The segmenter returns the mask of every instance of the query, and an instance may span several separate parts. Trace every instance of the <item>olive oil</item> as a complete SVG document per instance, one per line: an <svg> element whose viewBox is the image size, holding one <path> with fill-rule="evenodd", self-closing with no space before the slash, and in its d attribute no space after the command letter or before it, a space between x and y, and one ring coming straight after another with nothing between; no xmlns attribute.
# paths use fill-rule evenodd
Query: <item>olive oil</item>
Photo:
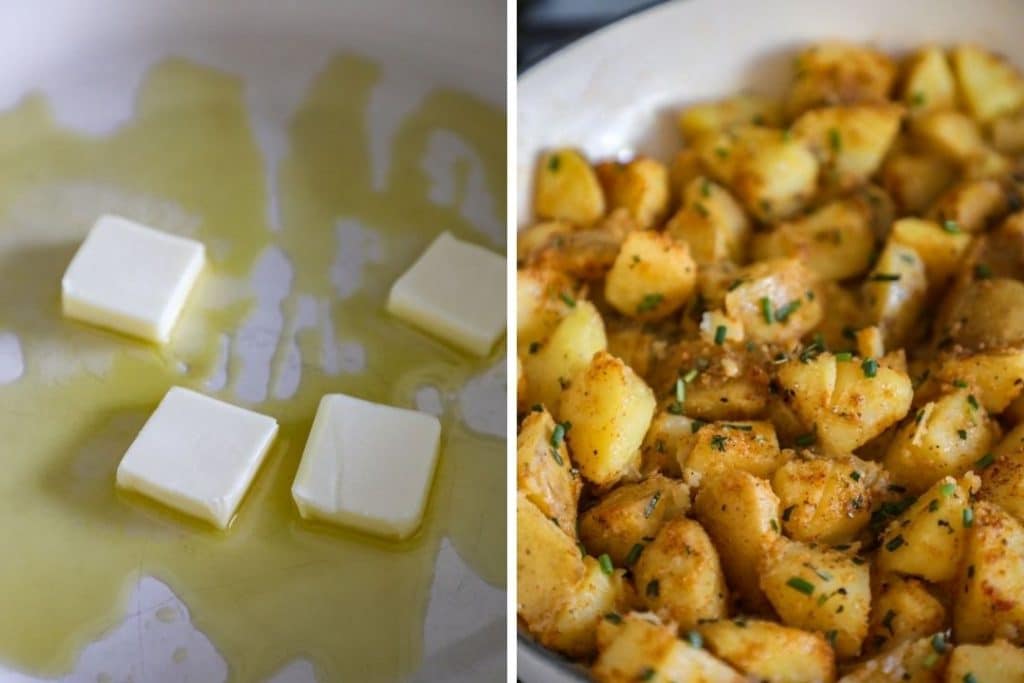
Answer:
<svg viewBox="0 0 1024 683"><path fill-rule="evenodd" d="M447 206L431 201L431 181L422 164L432 134L443 131L457 135L480 159L497 222L504 214L505 114L464 93L439 89L427 95L395 133L385 184L374 186L366 107L381 75L375 65L351 56L334 58L314 82L287 130L289 150L275 172L280 228L268 224L269 183L238 78L176 59L153 67L140 89L134 119L104 137L81 136L56 124L43 97L33 95L0 116L0 330L17 334L24 356L24 375L0 390L0 661L31 673L52 676L68 672L82 647L119 622L130 585L142 573L163 580L189 607L194 625L207 635L228 663L232 680L247 681L266 676L298 656L314 662L320 680L389 681L415 669L421 656L423 624L438 548L446 536L466 563L493 585L503 585L505 561L504 443L469 429L459 412L458 391L504 356L503 345L487 359L471 359L388 316L383 307L389 286L440 231L448 229L464 239L487 243L460 210L469 171L456 169L456 201ZM397 544L301 521L289 490L319 398L338 391L407 407L421 386L436 386L444 398L442 451L423 527L412 539ZM116 464L167 388L179 383L275 416L281 424L280 435L231 529L224 534L113 488ZM60 316L59 278L92 221L106 210L205 241L210 262L168 347L159 348L65 320ZM340 294L332 275L341 221L357 222L380 244L378 257L363 263L360 286ZM260 303L247 282L267 249L279 249L292 268L292 285L278 300ZM241 347L259 347L270 365L265 400L244 402L236 395L246 364ZM244 325L261 305L282 323L281 338ZM322 360L343 345L362 350L362 362L335 368ZM300 376L293 392L274 388L296 362ZM299 324L304 302L317 301L317 324Z"/></svg>

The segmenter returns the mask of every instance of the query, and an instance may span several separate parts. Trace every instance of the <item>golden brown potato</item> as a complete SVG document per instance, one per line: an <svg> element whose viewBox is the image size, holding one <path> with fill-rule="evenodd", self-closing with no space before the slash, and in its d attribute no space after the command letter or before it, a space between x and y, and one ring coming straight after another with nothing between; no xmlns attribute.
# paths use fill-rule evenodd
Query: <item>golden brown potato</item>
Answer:
<svg viewBox="0 0 1024 683"><path fill-rule="evenodd" d="M623 243L622 248L607 276L605 284L605 298L612 306L625 315L642 320L660 319L672 314L685 304L695 290L697 270L686 243L674 241L668 234L647 231L638 231L630 234Z"/></svg>
<svg viewBox="0 0 1024 683"><path fill-rule="evenodd" d="M657 359L657 350L665 346L650 329L644 324L638 322L617 327L607 333L608 353L621 359L640 377L647 377Z"/></svg>
<svg viewBox="0 0 1024 683"><path fill-rule="evenodd" d="M596 174L607 198L609 209L625 209L636 222L640 229L647 229L661 223L667 213L670 199L670 188L668 167L653 159L641 157L626 163L612 161L600 163L596 168Z"/></svg>
<svg viewBox="0 0 1024 683"><path fill-rule="evenodd" d="M761 586L784 624L806 630L824 632L840 657L852 657L858 655L867 632L871 599L869 568L867 564L843 552L786 540L780 537L765 557L761 569Z"/></svg>
<svg viewBox="0 0 1024 683"><path fill-rule="evenodd" d="M675 153L669 167L670 185L673 199L677 200L684 196L686 187L696 178L704 173L698 152L692 148L685 148Z"/></svg>
<svg viewBox="0 0 1024 683"><path fill-rule="evenodd" d="M999 117L991 124L991 134L992 144L995 149L1003 154L1014 155L1024 154L1024 111L1018 113Z"/></svg>
<svg viewBox="0 0 1024 683"><path fill-rule="evenodd" d="M684 478L694 486L698 486L706 479L728 470L741 470L759 477L768 477L784 462L772 424L765 421L741 421L737 422L718 422L701 426L696 434L696 438L689 452L680 454L680 465Z"/></svg>
<svg viewBox="0 0 1024 683"><path fill-rule="evenodd" d="M587 227L594 223L605 213L606 207L604 194L594 170L583 156L576 150L565 148L542 154L535 176L534 212L537 218L563 220Z"/></svg>
<svg viewBox="0 0 1024 683"><path fill-rule="evenodd" d="M849 198L831 202L806 215L778 224L772 231L756 233L750 247L755 259L797 258L807 265L818 277L829 280L843 280L863 273L869 267L875 247L875 236L870 221L870 209L864 202Z"/></svg>
<svg viewBox="0 0 1024 683"><path fill-rule="evenodd" d="M936 110L955 109L957 96L955 79L946 56L941 48L936 46L928 46L918 51L909 59L901 88L901 98L912 115Z"/></svg>
<svg viewBox="0 0 1024 683"><path fill-rule="evenodd" d="M998 350L982 352L949 354L937 358L933 363L926 381L918 390L918 395L927 400L932 398L946 385L965 384L976 389L974 395L983 408L992 413L1000 413L1019 395L1024 387L1024 352L1013 350Z"/></svg>
<svg viewBox="0 0 1024 683"><path fill-rule="evenodd" d="M882 185L895 201L903 215L921 215L957 177L957 169L956 165L937 155L920 153L900 152L891 155L884 163L882 173Z"/></svg>
<svg viewBox="0 0 1024 683"><path fill-rule="evenodd" d="M917 333L917 322L926 298L928 284L923 261L914 249L890 240L883 249L863 286L863 296L868 320L880 328L886 348L897 348L907 345Z"/></svg>
<svg viewBox="0 0 1024 683"><path fill-rule="evenodd" d="M913 120L912 131L917 141L924 149L952 162L966 163L972 159L989 151L978 124L965 114L951 110L938 110L921 115Z"/></svg>
<svg viewBox="0 0 1024 683"><path fill-rule="evenodd" d="M904 417L909 410L913 394L910 378L904 373L884 366L873 359L848 358L840 361L831 353L823 353L807 362L791 360L779 366L778 379L783 398L800 418L808 431L816 434L815 439L826 452L838 454L849 453L878 435Z"/></svg>
<svg viewBox="0 0 1024 683"><path fill-rule="evenodd" d="M578 374L563 394L561 404L561 418L573 424L566 436L572 456L584 477L600 486L610 486L625 476L635 474L639 467L639 449L654 413L655 399L652 391L633 371L620 360L604 352L598 352L585 370Z"/></svg>
<svg viewBox="0 0 1024 683"><path fill-rule="evenodd" d="M834 281L823 283L821 290L827 313L813 332L822 335L826 348L838 350L851 349L855 347L855 331L865 325L862 305L859 288L846 287ZM803 433L802 427L797 433Z"/></svg>
<svg viewBox="0 0 1024 683"><path fill-rule="evenodd" d="M979 498L997 504L1020 521L1024 522L1024 424L1019 424L1014 429L1010 430L994 449L977 460L972 467L979 473L982 480Z"/></svg>
<svg viewBox="0 0 1024 683"><path fill-rule="evenodd" d="M983 642L993 637L1001 637L1020 643L1024 634L1024 527L1007 513L989 502L981 501L974 504L972 513L963 517L960 524L967 527L965 548L953 588L953 632L958 643Z"/></svg>
<svg viewBox="0 0 1024 683"><path fill-rule="evenodd" d="M886 575L877 580L872 589L873 601L866 651L875 652L889 650L901 643L918 639L942 630L946 621L945 609L940 601L929 592L924 582L896 575Z"/></svg>
<svg viewBox="0 0 1024 683"><path fill-rule="evenodd" d="M530 348L523 357L528 393L528 405L539 404L546 406L553 415L558 416L562 390L572 382L573 378L587 367L595 353L606 348L607 342L601 315L589 301L568 299L574 303L568 315L560 321L554 331L546 341Z"/></svg>
<svg viewBox="0 0 1024 683"><path fill-rule="evenodd" d="M547 517L572 538L576 538L576 521L581 482L572 465L564 439L565 425L558 425L546 410L528 414L521 427L517 442L517 490L526 496Z"/></svg>
<svg viewBox="0 0 1024 683"><path fill-rule="evenodd" d="M638 594L648 609L675 622L684 630L694 629L701 620L723 618L728 614L728 592L717 552L706 532L696 521L678 517L663 524L652 542L647 545L634 566L634 578Z"/></svg>
<svg viewBox="0 0 1024 683"><path fill-rule="evenodd" d="M955 226L961 230L969 232L977 232L985 229L989 223L1002 217L1006 210L1006 194L1000 183L992 179L964 181L947 190L935 203L929 213L930 217L944 226Z"/></svg>
<svg viewBox="0 0 1024 683"><path fill-rule="evenodd" d="M569 601L573 589L584 576L584 564L575 540L565 533L521 492L517 500L517 572L518 582L517 605L518 614L533 633L541 633L550 628L562 607Z"/></svg>
<svg viewBox="0 0 1024 683"><path fill-rule="evenodd" d="M1016 69L1000 57L973 45L960 45L953 50L952 60L957 79L966 107L979 122L987 122L1003 114L1010 113L1024 106L1024 80Z"/></svg>
<svg viewBox="0 0 1024 683"><path fill-rule="evenodd" d="M587 657L594 653L596 646L596 628L604 615L626 610L634 599L627 580L620 569L607 574L600 562L589 556L583 558L584 570L583 576L570 591L568 599L561 607L546 630L538 634L540 642L545 646L575 657Z"/></svg>
<svg viewBox="0 0 1024 683"><path fill-rule="evenodd" d="M895 482L913 493L920 493L944 476L958 476L967 470L993 446L999 435L998 426L981 407L970 387L956 390L922 406L901 427L887 449L883 463Z"/></svg>
<svg viewBox="0 0 1024 683"><path fill-rule="evenodd" d="M826 185L831 187L849 189L863 184L876 172L898 133L904 111L901 106L890 104L860 104L826 107L807 111L796 120L792 128L793 134L813 151L818 159Z"/></svg>
<svg viewBox="0 0 1024 683"><path fill-rule="evenodd" d="M694 259L701 264L713 263L725 259L741 262L744 258L747 242L751 229L750 222L741 206L724 187L703 176L697 176L683 189L682 206L666 225L666 232L676 239L688 244Z"/></svg>
<svg viewBox="0 0 1024 683"><path fill-rule="evenodd" d="M696 441L696 435L700 425L691 418L665 411L661 411L655 415L646 435L642 448L642 473L647 474L659 472L669 477L679 478L681 476L680 461L685 460Z"/></svg>
<svg viewBox="0 0 1024 683"><path fill-rule="evenodd" d="M725 297L725 310L728 316L741 322L747 337L756 342L783 342L796 340L814 328L821 320L823 312L820 290L811 271L794 258L756 262L737 273L737 283Z"/></svg>
<svg viewBox="0 0 1024 683"><path fill-rule="evenodd" d="M658 683L745 683L746 679L707 652L678 638L674 623L663 624L650 615L631 614L613 619L605 619L600 623L597 636L600 653L590 672L599 683L634 683L638 681L652 681Z"/></svg>
<svg viewBox="0 0 1024 683"><path fill-rule="evenodd" d="M760 681L771 683L790 683L804 681L830 683L835 680L835 664L832 649L820 634L785 627L773 622L753 619L743 619L742 621L720 620L699 626L699 631L708 648L717 656L740 671Z"/></svg>
<svg viewBox="0 0 1024 683"><path fill-rule="evenodd" d="M887 527L882 537L877 562L879 570L917 576L936 583L946 581L954 576L962 552L964 535L964 510L969 508L969 498L972 486L977 482L972 478L957 481L951 477L944 477L922 494L920 498Z"/></svg>
<svg viewBox="0 0 1024 683"><path fill-rule="evenodd" d="M1024 681L1024 651L1002 639L998 639L987 645L960 645L955 648L949 658L945 681L949 683L981 683L989 681Z"/></svg>
<svg viewBox="0 0 1024 683"><path fill-rule="evenodd" d="M880 469L877 464L864 461L854 456L843 456L834 458L817 457L791 460L780 467L772 477L772 487L778 496L782 512L781 524L787 535L795 540L820 542L830 544L840 543L852 540L869 521L873 497L872 489L880 475Z"/></svg>
<svg viewBox="0 0 1024 683"><path fill-rule="evenodd" d="M578 228L568 221L553 220L537 223L517 233L517 261L521 264L528 263L539 252L560 240L564 240Z"/></svg>
<svg viewBox="0 0 1024 683"><path fill-rule="evenodd" d="M550 336L559 323L572 309L566 301L575 301L575 292L572 281L563 273L548 268L529 268L517 270L517 344L520 355L525 355Z"/></svg>
<svg viewBox="0 0 1024 683"><path fill-rule="evenodd" d="M1024 345L1024 283L1017 280L1005 278L994 278L975 281L966 285L952 304L949 316L950 326L946 334L959 345L971 350L1000 349Z"/></svg>
<svg viewBox="0 0 1024 683"><path fill-rule="evenodd" d="M597 556L607 554L616 566L631 567L649 540L654 537L663 523L667 520L682 516L690 508L689 489L683 482L655 474L641 482L622 484L600 498L598 503L580 515L579 532L580 538L590 554Z"/></svg>
<svg viewBox="0 0 1024 683"><path fill-rule="evenodd" d="M706 479L697 494L694 505L695 516L713 540L720 555L729 586L738 593L742 606L748 611L764 613L771 609L759 585L758 567L766 551L780 532L779 519L779 501L767 481L741 470L726 470Z"/></svg>
<svg viewBox="0 0 1024 683"><path fill-rule="evenodd" d="M742 126L725 133L704 135L694 143L703 166L713 178L729 187L755 218L766 221L789 217L806 205L816 189L819 165L813 154L793 136L780 130L758 126Z"/></svg>
<svg viewBox="0 0 1024 683"><path fill-rule="evenodd" d="M777 126L781 124L781 107L775 100L755 94L742 94L723 100L694 105L686 109L679 115L678 124L680 131L687 140L694 140L707 133L716 133L728 130L738 125L747 124Z"/></svg>
<svg viewBox="0 0 1024 683"><path fill-rule="evenodd" d="M839 104L878 103L886 101L893 86L897 73L896 65L891 58L877 51L862 46L835 41L814 45L800 53L796 60L796 75L786 99L786 109L790 116L794 117L811 108Z"/></svg>
<svg viewBox="0 0 1024 683"><path fill-rule="evenodd" d="M945 634L940 633L918 640L905 642L893 649L861 663L846 675L839 679L839 683L942 683L944 670L951 648L946 641Z"/></svg>
<svg viewBox="0 0 1024 683"><path fill-rule="evenodd" d="M942 225L936 222L915 218L905 218L895 222L892 227L891 241L913 249L924 263L926 278L930 288L943 288L958 269L970 243L970 235L960 230L958 226L952 224Z"/></svg>

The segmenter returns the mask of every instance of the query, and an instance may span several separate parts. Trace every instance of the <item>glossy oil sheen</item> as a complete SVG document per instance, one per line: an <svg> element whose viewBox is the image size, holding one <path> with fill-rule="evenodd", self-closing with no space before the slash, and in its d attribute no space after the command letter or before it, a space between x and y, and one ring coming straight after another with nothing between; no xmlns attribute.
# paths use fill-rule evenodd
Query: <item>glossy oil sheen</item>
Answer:
<svg viewBox="0 0 1024 683"><path fill-rule="evenodd" d="M435 236L447 228L463 239L486 243L458 209L433 203L422 161L432 131L453 131L480 157L498 218L504 215L504 114L459 91L435 90L401 123L391 146L391 163L384 190L373 189L365 113L369 97L381 77L377 67L356 57L334 58L314 81L288 129L289 151L277 170L281 231L270 230L265 165L246 112L242 82L232 76L175 59L155 66L139 89L135 117L105 137L81 136L59 126L41 96L0 114L0 329L17 334L25 354L25 375L0 391L0 661L35 674L53 676L69 671L82 647L118 623L130 588L140 575L152 575L168 584L189 608L194 626L204 632L228 662L231 680L247 681L266 676L297 656L311 659L321 680L389 681L416 668L421 656L424 620L437 552L446 535L467 564L493 585L503 584L505 557L504 445L500 440L474 433L461 422L456 397L466 380L488 369L504 352L503 344L486 360L471 359L389 317L383 308L389 286ZM327 301L336 342L358 342L366 349L364 370L331 374L319 368L326 338L322 327L305 328L294 340L303 358L301 383L292 397L246 405L278 418L282 431L230 531L221 533L114 489L115 466L148 415L172 383L202 389L215 367L221 333L234 333L256 304L247 282L261 254L273 242L295 268L291 292L278 306L286 330L298 318L299 293ZM408 407L418 386L435 385L446 395L442 451L423 526L410 541L394 543L301 522L288 491L319 399L336 391ZM161 227L193 222L189 233L208 244L210 261L168 347L157 348L60 318L59 278L99 209L117 211ZM331 278L339 219L354 219L380 237L380 260L364 265L361 286L349 297L338 297ZM295 356L284 341L257 337L239 343L268 346L272 381ZM241 362L232 355L226 389L214 394L231 401ZM458 168L456 192L464 194L467 169Z"/></svg>

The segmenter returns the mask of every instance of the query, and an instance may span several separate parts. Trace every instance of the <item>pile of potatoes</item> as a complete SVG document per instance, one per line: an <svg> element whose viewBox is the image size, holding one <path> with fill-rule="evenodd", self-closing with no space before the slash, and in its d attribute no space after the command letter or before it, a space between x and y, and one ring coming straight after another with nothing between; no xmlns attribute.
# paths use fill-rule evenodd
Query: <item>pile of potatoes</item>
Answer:
<svg viewBox="0 0 1024 683"><path fill-rule="evenodd" d="M592 163L575 149L551 149L537 163L533 225L520 232L518 246L518 612L520 627L543 645L581 664L597 681L938 681L973 683L1024 679L1024 534L1024 77L1008 63L977 46L926 47L900 60L864 46L829 42L810 46L796 57L793 82L781 100L747 94L687 108L678 118L683 144L668 164L651 158Z"/></svg>

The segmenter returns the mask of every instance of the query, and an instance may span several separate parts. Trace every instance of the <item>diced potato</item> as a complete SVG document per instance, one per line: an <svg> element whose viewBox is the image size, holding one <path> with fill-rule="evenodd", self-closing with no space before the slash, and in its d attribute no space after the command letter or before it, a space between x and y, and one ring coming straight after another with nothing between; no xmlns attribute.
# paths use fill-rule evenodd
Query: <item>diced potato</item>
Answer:
<svg viewBox="0 0 1024 683"><path fill-rule="evenodd" d="M940 601L932 595L921 580L893 575L886 575L878 580L872 591L874 602L872 607L869 631L866 647L869 652L889 650L902 642L916 640L942 630L946 620L945 609Z"/></svg>
<svg viewBox="0 0 1024 683"><path fill-rule="evenodd" d="M765 552L779 535L779 501L767 481L741 470L726 470L706 479L697 494L694 505L695 515L714 542L720 555L729 586L739 594L741 604L747 612L763 612L771 609L759 585L758 568Z"/></svg>
<svg viewBox="0 0 1024 683"><path fill-rule="evenodd" d="M924 114L914 119L912 130L915 137L925 148L940 156L953 162L964 163L976 156L984 154L989 150L977 123L965 114L951 110L939 110Z"/></svg>
<svg viewBox="0 0 1024 683"><path fill-rule="evenodd" d="M746 679L703 649L697 648L678 638L674 624L662 624L648 615L631 614L621 617L618 624L606 619L601 622L597 636L600 653L590 671L598 683L634 683L638 681L650 681L656 683L745 683Z"/></svg>
<svg viewBox="0 0 1024 683"><path fill-rule="evenodd" d="M684 196L686 187L696 178L704 174L698 151L692 148L686 148L677 152L673 157L669 167L670 184L673 198L677 199Z"/></svg>
<svg viewBox="0 0 1024 683"><path fill-rule="evenodd" d="M901 89L901 96L912 115L930 111L955 108L957 99L956 84L953 73L945 54L941 48L936 46L929 46L917 52L910 58Z"/></svg>
<svg viewBox="0 0 1024 683"><path fill-rule="evenodd" d="M976 119L982 122L987 122L1003 114L1010 113L1024 106L1024 80L1016 69L1003 59L974 45L960 45L952 52L952 60L958 83L967 108Z"/></svg>
<svg viewBox="0 0 1024 683"><path fill-rule="evenodd" d="M555 521L559 528L575 539L576 535L576 521L581 482L573 470L568 451L564 441L564 426L559 429L550 414L544 409L542 412L530 412L521 426L517 441L517 490L529 498L545 516Z"/></svg>
<svg viewBox="0 0 1024 683"><path fill-rule="evenodd" d="M961 230L969 232L977 232L985 229L989 224L1005 215L1007 205L1005 191L998 181L991 179L981 179L962 182L947 190L935 203L929 213L931 218L945 225L950 221Z"/></svg>
<svg viewBox="0 0 1024 683"><path fill-rule="evenodd" d="M589 556L583 558L584 570L583 576L570 592L568 600L560 609L547 629L538 635L543 645L574 657L586 657L592 655L596 648L596 632L598 624L606 614L626 611L633 598L623 571L617 570L610 575L605 573L598 561Z"/></svg>
<svg viewBox="0 0 1024 683"><path fill-rule="evenodd" d="M884 102L888 98L897 74L896 64L887 55L863 46L835 41L814 45L800 53L796 60L796 75L786 99L787 111L792 118L811 108L828 105Z"/></svg>
<svg viewBox="0 0 1024 683"><path fill-rule="evenodd" d="M605 352L598 352L585 370L578 374L562 395L561 418L573 424L566 436L572 456L584 477L598 486L610 486L625 476L634 474L639 469L639 449L654 413L655 399L652 391L633 371L620 360Z"/></svg>
<svg viewBox="0 0 1024 683"><path fill-rule="evenodd" d="M1019 521L1024 522L1024 424L1020 424L1007 434L991 453L976 461L973 468L979 472L982 483L979 497L998 505L1011 514Z"/></svg>
<svg viewBox="0 0 1024 683"><path fill-rule="evenodd" d="M682 206L666 226L666 231L676 239L687 243L695 260L702 264L727 259L739 262L743 260L751 228L750 223L742 207L725 188L700 175L693 179L684 189Z"/></svg>
<svg viewBox="0 0 1024 683"><path fill-rule="evenodd" d="M567 276L560 272L545 268L530 268L517 270L517 341L519 353L523 355L530 352L530 346L546 340L571 309L565 301L573 301L575 297L574 285Z"/></svg>
<svg viewBox="0 0 1024 683"><path fill-rule="evenodd" d="M756 233L750 247L755 259L797 258L807 265L818 277L829 280L843 280L861 274L869 267L875 246L875 236L870 221L870 210L866 203L853 199L843 199L828 203L808 214L777 225L772 231Z"/></svg>
<svg viewBox="0 0 1024 683"><path fill-rule="evenodd" d="M647 376L656 360L656 350L663 347L664 343L644 324L639 322L618 327L608 332L607 337L609 353L621 359L634 370L637 375L641 377Z"/></svg>
<svg viewBox="0 0 1024 683"><path fill-rule="evenodd" d="M1024 112L999 117L991 124L991 134L992 144L996 150L1004 154L1015 155L1024 154Z"/></svg>
<svg viewBox="0 0 1024 683"><path fill-rule="evenodd" d="M644 320L651 320L663 318L673 313L686 303L695 290L697 270L686 243L675 241L667 234L650 231L636 231L627 237L607 277L605 284L605 298L612 306L625 315Z"/></svg>
<svg viewBox="0 0 1024 683"><path fill-rule="evenodd" d="M994 637L1003 637L1019 643L1024 635L1024 527L1006 512L987 501L975 502L966 537L965 551L951 593L954 597L953 616L953 630L957 643L982 642Z"/></svg>
<svg viewBox="0 0 1024 683"><path fill-rule="evenodd" d="M665 522L653 541L648 544L634 566L634 578L639 596L649 609L676 622L682 630L694 629L702 620L724 618L728 612L728 593L717 551L705 531L697 522L683 517Z"/></svg>
<svg viewBox="0 0 1024 683"><path fill-rule="evenodd" d="M754 619L745 619L741 622L721 620L702 625L698 628L707 646L715 655L754 679L771 683L787 683L801 681L812 681L830 683L835 680L835 664L832 649L821 635L783 626L773 622Z"/></svg>
<svg viewBox="0 0 1024 683"><path fill-rule="evenodd" d="M825 182L832 187L849 189L863 184L876 172L898 133L904 111L901 106L890 104L863 104L829 107L807 111L796 120L792 128L794 135L814 152L821 166Z"/></svg>
<svg viewBox="0 0 1024 683"><path fill-rule="evenodd" d="M936 583L950 580L956 572L964 541L963 511L968 508L972 479L958 482L951 477L944 477L922 494L920 498L888 526L881 539L881 546L877 558L879 570L917 576Z"/></svg>
<svg viewBox="0 0 1024 683"><path fill-rule="evenodd" d="M1024 681L1024 650L1015 647L1004 639L998 639L987 645L960 645L955 648L950 656L945 681L949 683L962 683L966 681L973 681L979 683L1003 681Z"/></svg>
<svg viewBox="0 0 1024 683"><path fill-rule="evenodd" d="M823 310L819 288L811 271L796 259L780 259L757 262L741 270L737 276L738 284L725 296L725 309L728 316L742 322L746 337L754 341L781 343L798 339L815 327L822 320Z"/></svg>
<svg viewBox="0 0 1024 683"><path fill-rule="evenodd" d="M727 185L752 214L761 221L769 221L789 217L806 205L816 190L819 165L813 154L800 141L780 130L756 126L742 126L727 133L704 135L694 144L702 164L714 179Z"/></svg>
<svg viewBox="0 0 1024 683"><path fill-rule="evenodd" d="M867 632L871 599L869 565L845 553L780 538L766 556L761 569L761 586L783 623L793 627L822 632L834 643L834 649L840 657L852 657L858 655Z"/></svg>
<svg viewBox="0 0 1024 683"><path fill-rule="evenodd" d="M780 366L778 375L783 397L808 428L816 431L818 443L829 453L849 453L878 435L904 417L909 410L913 396L910 378L905 373L883 366L872 359L839 361L832 354L823 353L808 362L790 361Z"/></svg>
<svg viewBox="0 0 1024 683"><path fill-rule="evenodd" d="M1013 350L996 351L949 355L939 358L933 365L927 382L919 388L918 394L923 397L934 395L942 384L964 383L977 389L975 396L983 408L992 413L1000 413L1019 395L1024 387L1024 352Z"/></svg>
<svg viewBox="0 0 1024 683"><path fill-rule="evenodd" d="M544 404L553 415L558 416L562 389L569 384L576 375L587 367L595 353L606 348L607 342L601 315L589 301L569 299L574 304L570 312L557 326L549 338L532 352L528 352L523 358L529 396L528 404Z"/></svg>
<svg viewBox="0 0 1024 683"><path fill-rule="evenodd" d="M699 104L686 108L679 116L678 123L680 131L687 140L694 140L707 133L718 133L742 124L777 126L781 124L781 109L779 103L772 99L754 94L741 94L724 100Z"/></svg>
<svg viewBox="0 0 1024 683"><path fill-rule="evenodd" d="M886 345L880 328L876 325L871 325L858 330L855 335L857 353L863 357L868 358L878 358L880 365L886 365L882 361L885 351Z"/></svg>
<svg viewBox="0 0 1024 683"><path fill-rule="evenodd" d="M881 330L886 348L898 348L907 345L917 332L917 322L926 298L928 284L923 261L914 249L890 240L882 251L876 263L863 286L863 296L868 320L877 325Z"/></svg>
<svg viewBox="0 0 1024 683"><path fill-rule="evenodd" d="M884 164L882 172L882 185L892 196L904 215L921 215L957 177L957 168L954 164L937 155L900 152L890 156Z"/></svg>
<svg viewBox="0 0 1024 683"><path fill-rule="evenodd" d="M839 679L839 683L942 683L945 664L949 656L950 649L941 633L917 640L903 643L893 649L861 663L846 675ZM942 642L943 652L938 652L934 646L935 642ZM943 640L935 641L935 635L939 636Z"/></svg>
<svg viewBox="0 0 1024 683"><path fill-rule="evenodd" d="M579 531L580 537L588 552L593 555L607 554L617 566L630 567L647 542L654 537L663 523L667 520L682 516L690 508L689 489L683 482L655 474L641 482L622 484L603 497L580 516Z"/></svg>
<svg viewBox="0 0 1024 683"><path fill-rule="evenodd" d="M854 348L855 342L854 331L865 325L863 310L858 288L845 287L833 280L822 284L822 295L829 315L824 315L814 332L822 335L827 348L841 350Z"/></svg>
<svg viewBox="0 0 1024 683"><path fill-rule="evenodd" d="M970 235L959 230L958 226L949 225L948 229L935 222L916 218L905 218L893 223L891 238L892 242L912 248L920 257L924 263L927 281L931 287L944 287L960 266L970 242Z"/></svg>
<svg viewBox="0 0 1024 683"><path fill-rule="evenodd" d="M550 241L544 246L530 254L527 265L562 272L570 276L584 280L596 280L604 277L618 254L626 233L620 231L622 226L611 219L620 215L619 210L606 220L594 227L575 230Z"/></svg>
<svg viewBox="0 0 1024 683"><path fill-rule="evenodd" d="M607 198L609 209L625 208L642 230L661 224L668 210L670 198L670 185L668 168L662 163L653 159L641 157L625 163L611 161L599 164L596 168L597 176Z"/></svg>
<svg viewBox="0 0 1024 683"><path fill-rule="evenodd" d="M948 335L954 342L967 349L998 349L1016 347L1024 344L1024 283L1014 279L1004 278L991 278L972 282L966 285L950 306Z"/></svg>
<svg viewBox="0 0 1024 683"><path fill-rule="evenodd" d="M518 614L533 633L541 633L550 628L562 607L567 604L574 588L583 577L585 570L580 551L571 537L565 533L524 495L520 493L517 500L517 571L518 583L517 604Z"/></svg>
<svg viewBox="0 0 1024 683"><path fill-rule="evenodd" d="M558 219L584 226L592 225L605 213L606 207L604 195L596 174L585 158L577 150L562 148L541 155L535 178L534 213L538 219Z"/></svg>
<svg viewBox="0 0 1024 683"><path fill-rule="evenodd" d="M851 540L869 523L873 497L872 490L881 470L877 464L864 461L854 456L843 456L834 458L793 459L781 466L772 477L772 487L778 495L783 514L781 524L787 535L796 540L835 544Z"/></svg>
<svg viewBox="0 0 1024 683"><path fill-rule="evenodd" d="M526 264L534 254L542 250L557 240L563 240L577 229L575 225L565 221L553 220L535 224L517 233L517 262Z"/></svg>
<svg viewBox="0 0 1024 683"><path fill-rule="evenodd" d="M688 454L682 454L680 463L684 478L695 486L700 485L703 481L726 471L739 470L761 477L768 477L784 462L772 424L766 421L732 422L711 423L701 427L697 433L693 447Z"/></svg>
<svg viewBox="0 0 1024 683"><path fill-rule="evenodd" d="M685 459L696 441L696 435L699 425L692 418L663 411L656 414L645 437L642 449L642 473L659 472L667 476L677 478L681 477L680 460Z"/></svg>
<svg viewBox="0 0 1024 683"><path fill-rule="evenodd" d="M960 475L991 449L999 435L998 426L980 406L970 388L956 390L924 405L899 430L887 449L883 463L895 482L914 494L922 492L942 477Z"/></svg>

